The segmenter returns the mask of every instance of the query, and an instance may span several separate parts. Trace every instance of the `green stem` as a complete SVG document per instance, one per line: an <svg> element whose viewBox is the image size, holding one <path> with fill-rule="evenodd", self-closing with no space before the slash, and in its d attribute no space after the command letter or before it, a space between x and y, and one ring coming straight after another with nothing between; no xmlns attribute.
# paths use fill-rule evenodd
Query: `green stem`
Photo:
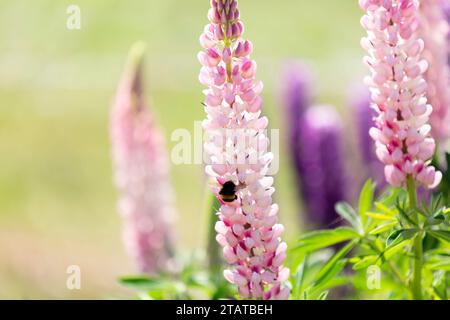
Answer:
<svg viewBox="0 0 450 320"><path fill-rule="evenodd" d="M422 236L422 232L419 232L416 236L413 246L414 254L414 259L413 278L411 287L413 299L418 300L422 300L422 279L423 257ZM408 176L407 181L407 189L409 197L409 205L413 212L413 218L419 226L419 219L417 202L415 182L411 176Z"/></svg>
<svg viewBox="0 0 450 320"><path fill-rule="evenodd" d="M407 286L407 283L399 269L389 260L385 260L391 271L393 276L403 285ZM379 249L378 248L374 242L370 240L368 240L368 243L371 248L380 256L383 254L383 251Z"/></svg>
<svg viewBox="0 0 450 320"><path fill-rule="evenodd" d="M216 274L219 270L221 266L222 262L221 257L219 250L219 246L216 240L216 236L215 225L218 219L216 213L220 205L216 197L208 192L205 195L206 199L204 207L204 211L206 212L208 219L207 251L208 260L208 264L211 274Z"/></svg>
<svg viewBox="0 0 450 320"><path fill-rule="evenodd" d="M407 181L407 189L409 197L409 204L411 209L414 209L414 213L416 218L417 218L417 204L416 189L414 179L410 176L408 176Z"/></svg>
<svg viewBox="0 0 450 320"><path fill-rule="evenodd" d="M421 285L422 281L423 254L422 241L422 235L420 231L416 236L414 243L414 270L412 288L412 292L414 300L422 300L422 289Z"/></svg>

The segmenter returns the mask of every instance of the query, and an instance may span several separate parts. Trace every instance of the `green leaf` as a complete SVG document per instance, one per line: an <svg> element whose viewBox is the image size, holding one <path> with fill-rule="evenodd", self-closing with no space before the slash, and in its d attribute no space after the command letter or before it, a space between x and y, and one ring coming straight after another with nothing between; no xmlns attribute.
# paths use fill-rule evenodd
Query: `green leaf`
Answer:
<svg viewBox="0 0 450 320"><path fill-rule="evenodd" d="M400 241L402 242L393 245L386 249L382 255L382 256L384 260L388 260L394 256L403 249L406 245L410 244L411 240L407 240L403 241Z"/></svg>
<svg viewBox="0 0 450 320"><path fill-rule="evenodd" d="M335 209L338 214L343 218L349 222L353 227L356 230L360 233L362 233L362 229L361 220L354 210L348 203L344 202L340 202L336 204Z"/></svg>
<svg viewBox="0 0 450 320"><path fill-rule="evenodd" d="M397 208L400 216L410 224L416 226L417 226L417 224L404 209L402 206L398 205Z"/></svg>
<svg viewBox="0 0 450 320"><path fill-rule="evenodd" d="M312 283L310 287L307 289L310 296L314 296L315 295L319 292L324 290L327 288L336 286L333 282L333 281L342 270L343 270L347 263L347 259L343 259L336 261L336 262L328 272L323 277Z"/></svg>
<svg viewBox="0 0 450 320"><path fill-rule="evenodd" d="M437 238L445 241L450 243L450 231L444 230L432 230L428 231L430 234Z"/></svg>
<svg viewBox="0 0 450 320"><path fill-rule="evenodd" d="M378 203L382 203L385 207L390 207L395 205L396 201L400 198L405 197L406 193L406 191L402 188L396 188L390 187L384 192L380 198L375 204L376 207Z"/></svg>
<svg viewBox="0 0 450 320"><path fill-rule="evenodd" d="M158 290L165 287L167 283L164 279L158 278L151 278L147 276L126 276L119 279L119 283L135 290L142 291Z"/></svg>
<svg viewBox="0 0 450 320"><path fill-rule="evenodd" d="M326 300L328 296L329 292L330 291L325 291L323 292L319 295L318 300Z"/></svg>
<svg viewBox="0 0 450 320"><path fill-rule="evenodd" d="M370 235L377 235L382 233L391 229L397 225L397 222L391 222L387 223L380 225L369 232Z"/></svg>
<svg viewBox="0 0 450 320"><path fill-rule="evenodd" d="M427 226L435 226L440 224L444 222L445 222L445 216L442 214L438 214L434 216L429 216L426 220L424 225Z"/></svg>
<svg viewBox="0 0 450 320"><path fill-rule="evenodd" d="M431 212L436 212L440 211L440 207L443 200L443 197L441 193L440 193L436 196L433 195L430 202L431 202L430 207Z"/></svg>
<svg viewBox="0 0 450 320"><path fill-rule="evenodd" d="M444 261L439 261L428 265L427 267L432 270L437 270L450 271L450 260L442 260Z"/></svg>
<svg viewBox="0 0 450 320"><path fill-rule="evenodd" d="M436 249L439 246L440 242L437 238L433 237L430 233L426 232L422 242L422 244L424 252Z"/></svg>
<svg viewBox="0 0 450 320"><path fill-rule="evenodd" d="M367 218L365 214L365 213L371 210L375 190L375 186L371 179L370 179L368 180L367 180L363 187L359 197L359 201L358 205L359 215L363 225L367 224L366 223Z"/></svg>
<svg viewBox="0 0 450 320"><path fill-rule="evenodd" d="M379 256L375 255L370 255L361 259L353 265L352 269L354 270L358 270L366 268L371 265L373 265L380 259Z"/></svg>
<svg viewBox="0 0 450 320"><path fill-rule="evenodd" d="M366 215L373 218L377 220L395 221L396 221L396 218L393 216L388 215L384 214L371 212L367 212Z"/></svg>
<svg viewBox="0 0 450 320"><path fill-rule="evenodd" d="M388 215L394 216L396 215L396 211L388 207L384 204L380 202L375 202L375 207L381 211Z"/></svg>
<svg viewBox="0 0 450 320"><path fill-rule="evenodd" d="M303 293L302 298L304 300L308 300L309 298L309 296L307 291L306 289Z"/></svg>
<svg viewBox="0 0 450 320"><path fill-rule="evenodd" d="M325 283L344 268L346 261L341 260L354 246L358 240L353 240L345 246L332 257L324 266L315 277L313 281L313 287L318 287L324 283Z"/></svg>
<svg viewBox="0 0 450 320"><path fill-rule="evenodd" d="M294 277L295 279L295 286L293 290L293 295L297 297L299 297L302 291L303 291L303 287L305 275L308 267L308 258L307 254L304 258L304 259L300 265L298 267Z"/></svg>
<svg viewBox="0 0 450 320"><path fill-rule="evenodd" d="M394 246L403 241L410 239L417 233L417 229L399 229L401 230L396 230L391 233L388 237L386 241L386 247L388 248L392 246Z"/></svg>
<svg viewBox="0 0 450 320"><path fill-rule="evenodd" d="M433 285L433 289L434 293L438 296L439 299L444 300L448 300L447 289L447 279L446 281L447 276L446 272L442 271L439 271L435 273L436 275L432 285Z"/></svg>
<svg viewBox="0 0 450 320"><path fill-rule="evenodd" d="M340 227L330 230L326 230L314 231L306 234L301 237L297 246L292 249L293 251L308 252L317 250L334 245L335 244L354 239L359 237L359 234L351 228L347 227Z"/></svg>

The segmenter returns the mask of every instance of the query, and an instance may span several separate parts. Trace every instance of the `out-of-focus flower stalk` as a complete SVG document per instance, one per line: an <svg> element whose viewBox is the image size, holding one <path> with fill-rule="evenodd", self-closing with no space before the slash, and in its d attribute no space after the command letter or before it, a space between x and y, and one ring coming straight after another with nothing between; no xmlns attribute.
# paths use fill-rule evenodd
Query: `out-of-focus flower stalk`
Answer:
<svg viewBox="0 0 450 320"><path fill-rule="evenodd" d="M288 139L287 143L295 170L300 182L301 166L302 160L298 151L301 145L301 137L300 135L301 123L305 113L312 103L312 98L311 77L305 65L300 62L289 62L286 65L282 75L281 84L281 94L282 102L284 107L285 121L287 125Z"/></svg>
<svg viewBox="0 0 450 320"><path fill-rule="evenodd" d="M427 70L424 74L424 78L427 83L427 91L426 95L429 103L433 108L433 112L430 116L430 122L432 129L432 134L437 142L444 142L450 136L450 69L448 63L448 47L449 25L444 13L442 0L421 0L419 9L420 17L419 37L423 39L425 45L424 47L423 56L427 61L429 66ZM444 1L448 4L448 0Z"/></svg>
<svg viewBox="0 0 450 320"><path fill-rule="evenodd" d="M369 178L373 179L377 184L378 188L382 189L386 184L384 177L383 166L377 158L373 141L369 134L369 130L373 126L373 122L377 115L375 110L371 108L371 103L370 94L366 87L361 88L354 88L351 93L349 103L352 113L354 122L356 126L357 140L363 168L368 173L364 177L362 183Z"/></svg>
<svg viewBox="0 0 450 320"><path fill-rule="evenodd" d="M390 184L397 187L405 186L408 179L419 183L431 189L438 185L442 178L442 174L429 164L435 150L435 141L430 134L431 127L428 123L429 117L433 109L427 102L426 94L427 84L423 76L428 67L428 63L422 56L424 41L418 37L418 0L360 0L360 5L366 12L361 21L362 26L367 30L367 37L362 39L361 44L368 51L368 55L364 60L371 71L371 76L364 79L371 92L371 98L378 115L375 121L375 126L370 131L370 135L376 142L376 152L378 157L385 165L385 177Z"/></svg>
<svg viewBox="0 0 450 320"><path fill-rule="evenodd" d="M445 18L448 26L450 27L450 1L444 0L441 1L441 2L444 15ZM445 46L447 50L447 63L450 67L450 31L447 35L446 44Z"/></svg>
<svg viewBox="0 0 450 320"><path fill-rule="evenodd" d="M282 88L281 92L285 113L288 135L288 149L292 159L300 197L303 201L306 214L307 222L315 227L329 227L338 217L334 208L337 202L346 200L346 184L343 154L341 119L332 106L323 106L311 107L312 101L312 79L307 69L301 62L291 62L286 65L281 82Z"/></svg>
<svg viewBox="0 0 450 320"><path fill-rule="evenodd" d="M262 101L260 95L263 86L261 82L255 82L256 62L249 57L252 51L252 44L242 38L244 28L240 18L236 0L212 0L208 16L210 22L199 39L204 50L197 55L202 66L199 78L201 83L207 87L205 91L205 110L208 116L203 125L209 139L205 143L205 150L209 157L210 163L205 170L214 180L212 189L222 203L219 213L219 220L216 225L217 240L222 247L224 256L230 267L224 274L226 279L237 286L241 298L264 299L286 299L289 295L289 289L282 284L288 279L289 270L283 267L287 245L279 239L284 229L277 221L278 206L272 203L273 185L273 178L267 176L272 155L267 151L269 141L264 132L268 124L267 118L260 117ZM227 190L222 192L225 185Z"/></svg>
<svg viewBox="0 0 450 320"><path fill-rule="evenodd" d="M342 121L334 107L323 105L308 108L298 124L299 130L299 144L296 151L298 156L298 175L300 182L302 196L309 220L317 227L329 227L337 221L338 216L334 208L337 203L341 201L347 200L346 172L344 163L342 127Z"/></svg>
<svg viewBox="0 0 450 320"><path fill-rule="evenodd" d="M139 272L148 273L155 273L168 270L171 265L172 249L172 229L171 222L174 216L173 195L169 179L169 166L162 134L156 126L154 119L144 100L142 79L144 46L137 43L131 50L128 62L113 105L111 115L111 136L115 183L119 191L119 210L122 216L124 224L124 231L123 236L126 248L138 267Z"/></svg>

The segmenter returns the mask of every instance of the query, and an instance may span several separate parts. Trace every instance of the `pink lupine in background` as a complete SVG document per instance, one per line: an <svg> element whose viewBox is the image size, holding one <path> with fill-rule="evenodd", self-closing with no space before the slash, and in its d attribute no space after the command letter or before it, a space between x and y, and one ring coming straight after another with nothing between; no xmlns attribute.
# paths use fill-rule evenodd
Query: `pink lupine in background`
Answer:
<svg viewBox="0 0 450 320"><path fill-rule="evenodd" d="M423 57L428 61L428 68L424 75L427 85L427 96L428 102L433 108L433 112L430 116L430 123L432 127L432 136L439 142L443 142L450 134L450 71L448 63L448 37L450 29L443 10L442 5L444 1L440 0L422 0L420 3L420 22L419 35L424 41L424 45Z"/></svg>
<svg viewBox="0 0 450 320"><path fill-rule="evenodd" d="M210 22L199 39L204 50L197 55L202 65L199 80L208 89L204 90L207 119L202 123L208 137L205 143L205 150L209 156L210 163L205 170L214 180L212 189L222 203L218 216L220 220L216 223L217 240L223 248L223 254L230 267L223 273L226 279L237 286L241 298L286 299L289 295L289 289L283 286L283 282L288 278L289 270L283 267L286 254L286 245L280 238L284 228L277 221L278 206L272 203L273 179L267 175L272 155L267 152L268 140L264 132L268 124L267 118L261 116L261 100L262 83L255 80L256 63L250 57L252 50L252 43L242 38L244 28L240 19L236 0L212 0L208 16Z"/></svg>
<svg viewBox="0 0 450 320"><path fill-rule="evenodd" d="M444 0L442 0L442 6L444 14L444 16L447 22L447 25L450 26L450 1ZM449 66L450 64L450 31L447 35L447 40L446 44L447 52L447 59Z"/></svg>
<svg viewBox="0 0 450 320"><path fill-rule="evenodd" d="M168 163L162 134L156 126L154 119L144 100L142 77L143 68L142 61L144 52L142 45L136 45L132 50L112 108L111 119L111 138L113 155L115 183L119 191L119 209L124 221L124 242L129 253L134 260L140 272L149 273L155 273L166 270L171 266L172 248L171 219L173 218L174 210L172 199L172 192L169 180Z"/></svg>
<svg viewBox="0 0 450 320"><path fill-rule="evenodd" d="M370 130L370 135L376 142L376 152L378 157L385 165L385 176L388 182L394 186L405 186L408 176L429 188L437 187L443 175L428 163L435 151L435 141L431 135L431 127L428 123L429 117L433 109L431 105L427 104L427 84L423 76L428 68L428 62L421 57L424 49L424 41L418 37L418 1L408 0L399 1L365 0L360 0L360 5L366 12L361 21L362 25L367 31L368 35L362 39L362 45L370 54L364 59L372 74L364 80L370 89L373 106L378 113L375 123L375 127Z"/></svg>

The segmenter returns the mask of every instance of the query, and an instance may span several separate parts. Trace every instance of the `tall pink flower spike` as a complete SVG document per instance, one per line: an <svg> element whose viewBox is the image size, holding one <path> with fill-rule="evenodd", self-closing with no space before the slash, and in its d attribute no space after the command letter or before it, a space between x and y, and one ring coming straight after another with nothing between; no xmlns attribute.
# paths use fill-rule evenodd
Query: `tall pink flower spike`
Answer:
<svg viewBox="0 0 450 320"><path fill-rule="evenodd" d="M428 101L433 107L433 112L430 117L430 123L432 127L432 135L438 142L442 142L450 136L450 68L448 62L448 45L449 25L442 9L443 0L421 0L419 9L420 15L420 23L419 36L423 39L425 44L423 56L429 63L428 69L424 75L428 85L427 92Z"/></svg>
<svg viewBox="0 0 450 320"><path fill-rule="evenodd" d="M127 66L116 96L111 113L111 135L115 181L117 187L119 191L119 209L124 221L124 240L127 251L134 260L140 272L147 273L155 273L168 270L172 265L172 230L171 221L174 215L173 194L169 180L168 163L162 134L155 125L153 116L145 103L142 88L142 64L144 49L142 44L137 44L132 49Z"/></svg>
<svg viewBox="0 0 450 320"><path fill-rule="evenodd" d="M205 171L214 179L213 191L222 203L218 216L219 220L216 225L217 240L222 247L224 256L229 265L229 269L224 271L225 278L237 286L241 297L253 299L288 299L290 290L283 285L289 275L289 270L283 266L287 245L279 239L285 228L277 222L278 205L272 203L273 185L273 178L267 175L272 156L267 150L269 142L264 132L268 124L267 117L261 117L262 100L260 96L263 86L260 81L255 81L256 62L249 58L253 48L250 41L242 39L244 27L240 20L236 0L212 0L208 16L210 22L199 39L204 50L197 55L202 65L199 79L202 84L208 87L204 92L207 117L203 124L207 137L204 147L210 159ZM232 181L236 186L236 199L229 202L222 200L219 194L221 188L227 181Z"/></svg>
<svg viewBox="0 0 450 320"><path fill-rule="evenodd" d="M429 188L434 188L441 182L442 174L429 164L435 150L435 141L430 133L431 127L428 123L429 117L433 110L431 105L427 104L427 84L423 76L428 67L428 62L421 57L424 47L424 41L418 37L418 0L360 0L360 7L367 12L361 20L361 24L367 31L367 36L361 40L363 48L367 50L369 54L364 60L371 71L371 77L366 77L365 81L371 92L373 107L379 114L375 121L375 127L370 130L371 137L375 140L377 157L385 164L385 175L388 182L397 187L404 186L408 176Z"/></svg>

